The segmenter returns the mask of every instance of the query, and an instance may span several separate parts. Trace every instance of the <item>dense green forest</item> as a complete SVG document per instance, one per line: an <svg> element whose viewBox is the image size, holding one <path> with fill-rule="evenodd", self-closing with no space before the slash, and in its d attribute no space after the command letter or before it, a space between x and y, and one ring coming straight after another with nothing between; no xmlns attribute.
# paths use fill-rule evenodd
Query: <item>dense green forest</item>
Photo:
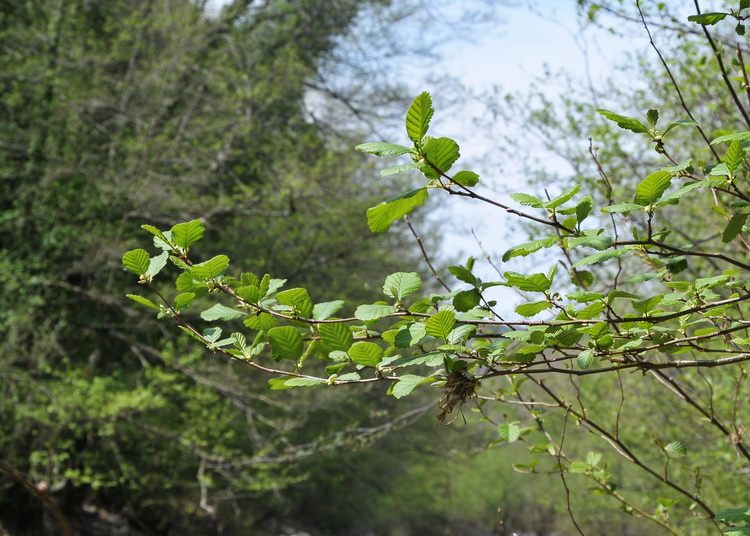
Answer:
<svg viewBox="0 0 750 536"><path fill-rule="evenodd" d="M461 34L434 4L380 0L236 0L223 6L186 0L36 0L0 3L0 202L0 534L312 535L721 534L713 515L726 508L749 506L747 437L745 293L747 195L745 157L750 128L744 23L748 2L728 2L694 20L700 4L577 1L581 25L642 38L644 45L619 67L621 77L585 84L551 68L528 94L483 94L485 135L498 168L447 175L459 152L452 139L425 137L433 112L429 93L418 96L386 66L437 60L434 43ZM449 224L419 208L388 232L379 232L424 201L432 208L442 190L499 208L498 232L508 232L513 249L482 253L499 271L497 282L477 278L473 259L445 270L441 267L440 236ZM507 202L483 186L508 163L522 171ZM256 357L234 334L223 347L202 328L221 320L259 349ZM152 282L144 275L168 256L138 261L138 248L172 252L174 259ZM269 332L273 314L300 341L299 354ZM193 269L227 254L230 271L201 278ZM528 302L514 307L491 295L495 286L513 287ZM353 324L341 347L319 321ZM165 301L159 315L124 295L155 296ZM263 286L267 299L238 296L234 289ZM701 369L697 361L727 357L733 364ZM361 152L413 158L381 164ZM177 238L175 229L199 229L202 240ZM456 97L433 89L437 111ZM166 242L141 229L174 230ZM377 356L354 355L352 341ZM412 25L406 36L392 30L405 21ZM270 381L263 369L289 374ZM724 135L732 150L709 141ZM303 312L313 304L332 313ZM566 166L549 166L548 154ZM602 376L610 365L627 367Z"/></svg>

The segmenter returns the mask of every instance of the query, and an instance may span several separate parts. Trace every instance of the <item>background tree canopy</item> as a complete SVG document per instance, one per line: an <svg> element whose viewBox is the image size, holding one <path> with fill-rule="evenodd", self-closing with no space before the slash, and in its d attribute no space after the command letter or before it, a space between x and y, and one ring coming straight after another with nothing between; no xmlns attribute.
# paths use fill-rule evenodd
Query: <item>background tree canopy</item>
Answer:
<svg viewBox="0 0 750 536"><path fill-rule="evenodd" d="M499 156L520 166L536 192L513 197L527 224L508 228L532 240L496 256L507 264L497 282L476 280L473 260L442 273L448 290L425 284L425 299L411 302L423 260L406 227L372 235L369 228L381 230L427 195L423 177L391 169L378 178L378 167L351 149L407 110L408 147L368 145L365 152L389 155L410 153L432 188L487 201L474 173L455 174L452 139L424 137L433 111L427 94L414 97L382 70L382 59L401 48L386 30L411 16L435 24L433 7L384 1L236 1L215 12L189 0L106 2L54 0L0 6L2 124L0 130L1 245L0 378L0 528L14 534L48 534L59 530L44 503L48 492L79 533L106 534L124 525L144 534L284 534L302 530L322 534L480 534L487 533L586 534L721 533L712 516L724 508L747 506L746 371L741 359L731 367L679 368L670 363L746 352L743 272L725 272L724 260L747 265L745 139L734 137L735 157L710 140L749 129L743 24L748 2L734 2L694 18L701 5L578 1L582 22L653 38L657 52L633 57L622 67L631 83L582 84L550 73L538 85L568 84L559 99L544 93L486 96ZM271 348L254 360L235 337L235 361L206 351L185 333L156 322L124 294L142 294L122 265L139 274L159 268L167 254L142 264L133 248L159 249L165 241L144 242L143 223L178 234L182 245L201 237L175 285L160 274L152 285L186 329L215 351L220 342L190 326L219 321ZM242 359L286 369L298 386L309 385L299 371L339 383L350 370L373 373L371 385L282 390L295 384L252 371ZM476 332L458 325L479 308L498 317L522 317L515 330L499 329L476 346L467 346ZM259 285L267 272L266 302L248 290L236 310L220 303L199 313L173 304L216 303L216 295ZM359 354L352 351L353 332L320 329L307 303L354 321ZM495 283L539 296L511 311L490 297ZM653 171L667 165L670 179L704 184L653 210L671 184ZM595 377L621 355L641 356L653 346L654 362L633 357L633 369ZM524 369L535 364L572 372L543 380ZM231 273L221 278L210 264L222 254L231 256ZM612 252L624 229L635 232L626 255ZM545 165L549 152L569 163L571 174ZM411 363L379 364L412 346ZM417 41L405 48L423 62L431 50ZM656 107L670 135L655 139ZM441 402L423 385L429 379L445 388ZM455 423L437 430L426 412ZM304 355L286 343L306 335ZM676 255L694 248L713 248L710 255ZM680 311L673 324L648 319ZM391 379L395 382L391 398L377 382ZM380 330L391 311L397 316L391 331ZM747 513L734 512L725 519L748 522ZM409 216L420 230L425 211ZM582 324L561 331L555 320ZM427 236L426 251L435 251L436 237ZM462 427L464 419L493 425ZM680 312L697 307L698 320Z"/></svg>

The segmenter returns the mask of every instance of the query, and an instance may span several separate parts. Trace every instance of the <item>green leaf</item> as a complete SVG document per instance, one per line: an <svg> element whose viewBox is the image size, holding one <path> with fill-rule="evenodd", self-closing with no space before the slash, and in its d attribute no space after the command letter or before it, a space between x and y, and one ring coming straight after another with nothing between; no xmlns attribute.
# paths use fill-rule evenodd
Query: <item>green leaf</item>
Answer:
<svg viewBox="0 0 750 536"><path fill-rule="evenodd" d="M202 312L200 316L203 320L210 321L222 320L223 321L230 321L247 316L247 313L222 305L217 303L210 308Z"/></svg>
<svg viewBox="0 0 750 536"><path fill-rule="evenodd" d="M635 210L643 210L643 206L629 203L621 203L601 208L601 212L606 213L620 213L629 212Z"/></svg>
<svg viewBox="0 0 750 536"><path fill-rule="evenodd" d="M147 307L154 309L158 311L161 309L150 300L142 296L130 294L125 294L128 298Z"/></svg>
<svg viewBox="0 0 750 536"><path fill-rule="evenodd" d="M318 331L325 346L331 351L340 351L347 352L353 343L353 335L347 324L341 323L325 323L318 325Z"/></svg>
<svg viewBox="0 0 750 536"><path fill-rule="evenodd" d="M149 269L150 263L149 253L142 249L136 249L127 252L123 255L122 260L123 266L128 270L139 275L145 275Z"/></svg>
<svg viewBox="0 0 750 536"><path fill-rule="evenodd" d="M748 213L737 213L732 216L724 230L722 236L722 242L728 243L735 239L740 234L745 223L748 217Z"/></svg>
<svg viewBox="0 0 750 536"><path fill-rule="evenodd" d="M427 178L436 179L448 171L460 156L458 144L454 140L444 137L439 138L430 138L423 149L424 155L432 165L424 165L419 168Z"/></svg>
<svg viewBox="0 0 750 536"><path fill-rule="evenodd" d="M378 205L367 210L368 224L372 232L382 232L389 229L393 221L402 217L408 214L417 206L422 205L428 196L427 188L423 187L392 198L383 202Z"/></svg>
<svg viewBox="0 0 750 536"><path fill-rule="evenodd" d="M411 322L399 328L394 338L394 346L398 348L409 348L419 343L423 339L426 334L426 325L422 322Z"/></svg>
<svg viewBox="0 0 750 536"><path fill-rule="evenodd" d="M269 330L267 336L269 342L271 346L272 352L281 358L297 361L302 356L303 350L303 340L298 330L290 326L285 326L281 327L275 327Z"/></svg>
<svg viewBox="0 0 750 536"><path fill-rule="evenodd" d="M152 278L157 275L166 264L169 257L169 251L163 251L160 255L152 257L149 262L149 266L145 274L147 277Z"/></svg>
<svg viewBox="0 0 750 536"><path fill-rule="evenodd" d="M741 132L725 135L718 137L711 141L711 145L714 145L728 141L735 141L733 140L744 141L750 139L750 131Z"/></svg>
<svg viewBox="0 0 750 536"><path fill-rule="evenodd" d="M621 128L637 133L645 133L649 130L639 121L635 119L620 115L604 109L595 110L609 120L614 122Z"/></svg>
<svg viewBox="0 0 750 536"><path fill-rule="evenodd" d="M293 288L281 292L277 294L277 299L279 303L293 308L293 315L302 318L309 318L312 316L313 304L306 290L302 288Z"/></svg>
<svg viewBox="0 0 750 536"><path fill-rule="evenodd" d="M195 293L189 292L185 292L187 293L182 293L175 297L173 301L173 307L178 311L188 306L197 296Z"/></svg>
<svg viewBox="0 0 750 536"><path fill-rule="evenodd" d="M686 194L697 189L718 187L727 183L722 179L710 179L689 183L676 191L669 194L663 198L657 203L658 205L675 204Z"/></svg>
<svg viewBox="0 0 750 536"><path fill-rule="evenodd" d="M453 299L453 307L459 312L465 312L470 310L477 306L481 302L479 292L475 289L469 289L471 290L462 291L456 294Z"/></svg>
<svg viewBox="0 0 750 536"><path fill-rule="evenodd" d="M396 313L398 309L394 306L373 304L375 305L360 305L355 312L355 318L364 322L369 322L390 316Z"/></svg>
<svg viewBox="0 0 750 536"><path fill-rule="evenodd" d="M505 272L503 275L507 281L501 285L515 287L522 291L537 292L546 292L551 286L551 280L545 275L540 273L527 276L519 273L511 272Z"/></svg>
<svg viewBox="0 0 750 536"><path fill-rule="evenodd" d="M642 206L647 206L652 205L661 198L663 194L670 185L672 176L669 172L663 171L657 171L649 176L640 183L636 190L635 203Z"/></svg>
<svg viewBox="0 0 750 536"><path fill-rule="evenodd" d="M597 253L580 260L573 264L573 269L592 264L604 262L611 259L620 257L630 251L629 247L624 249L604 251Z"/></svg>
<svg viewBox="0 0 750 536"><path fill-rule="evenodd" d="M310 386L323 385L326 383L321 380L310 378L286 377L279 378L275 378L268 381L271 390L282 390L302 386Z"/></svg>
<svg viewBox="0 0 750 536"><path fill-rule="evenodd" d="M447 270L459 280L463 282L467 283L471 285L476 285L476 278L470 270L463 266L458 265L454 266L449 266Z"/></svg>
<svg viewBox="0 0 750 536"><path fill-rule="evenodd" d="M382 359L384 354L382 348L376 344L371 342L357 342L350 347L348 354L352 361L360 365L374 367L378 365Z"/></svg>
<svg viewBox="0 0 750 536"><path fill-rule="evenodd" d="M550 237L548 238L542 239L514 246L508 249L502 256L502 260L506 262L512 258L520 256L526 256L543 248L549 247L559 242L561 238L555 237Z"/></svg>
<svg viewBox="0 0 750 536"><path fill-rule="evenodd" d="M205 230L201 221L197 220L191 220L193 221L177 224L171 228L171 232L174 243L181 248L187 248L202 238Z"/></svg>
<svg viewBox="0 0 750 536"><path fill-rule="evenodd" d="M399 156L411 152L410 148L400 145L383 142L368 142L356 146L355 149L369 154L373 154L379 156L387 156L385 155Z"/></svg>
<svg viewBox="0 0 750 536"><path fill-rule="evenodd" d="M580 184L577 184L565 190L557 197L551 201L544 203L544 207L548 209L554 209L570 200L580 189Z"/></svg>
<svg viewBox="0 0 750 536"><path fill-rule="evenodd" d="M316 320L325 320L330 318L338 312L343 307L345 302L342 300L336 300L328 302L322 302L314 305L312 313L312 318Z"/></svg>
<svg viewBox="0 0 750 536"><path fill-rule="evenodd" d="M684 120L680 120L673 122L669 123L665 129L663 135L665 135L669 132L674 128L680 126L698 126L698 123L692 120L686 119Z"/></svg>
<svg viewBox="0 0 750 536"><path fill-rule="evenodd" d="M740 141L734 139L730 144L725 157L725 162L730 172L731 176L734 176L736 171L740 170L743 164L746 152L742 147Z"/></svg>
<svg viewBox="0 0 750 536"><path fill-rule="evenodd" d="M427 92L423 92L414 100L407 113L406 118L406 129L409 139L415 142L420 142L426 134L428 130L430 121L433 115L434 111L430 94Z"/></svg>
<svg viewBox="0 0 750 536"><path fill-rule="evenodd" d="M574 247L583 246L592 248L600 251L605 250L612 246L613 242L612 238L605 236L583 236L570 239L568 242L569 247Z"/></svg>
<svg viewBox="0 0 750 536"><path fill-rule="evenodd" d="M585 196L580 200L576 206L576 219L579 224L583 222L587 218L591 211L593 207L593 198L590 196Z"/></svg>
<svg viewBox="0 0 750 536"><path fill-rule="evenodd" d="M424 382L432 381L432 377L425 377L414 375L404 375L400 377L398 382L394 384L391 390L391 394L395 397L399 399L410 394L417 385Z"/></svg>
<svg viewBox="0 0 750 536"><path fill-rule="evenodd" d="M475 186L479 181L479 175L474 172L470 171L461 171L452 176L452 181L463 186L470 187Z"/></svg>
<svg viewBox="0 0 750 536"><path fill-rule="evenodd" d="M522 304L516 307L515 311L520 315L526 317L531 317L543 311L552 307L551 303L547 301L540 301L536 302L533 302Z"/></svg>
<svg viewBox="0 0 750 536"><path fill-rule="evenodd" d="M143 225L140 227L152 234L157 238L165 245L167 250L172 250L171 239L163 232L157 228L151 225ZM160 247L160 245L155 243L156 247Z"/></svg>
<svg viewBox="0 0 750 536"><path fill-rule="evenodd" d="M417 292L422 285L422 281L419 275L415 272L397 272L386 277L383 287L383 291L386 295L399 301Z"/></svg>
<svg viewBox="0 0 750 536"><path fill-rule="evenodd" d="M444 310L435 314L427 321L425 326L427 334L440 339L447 340L450 333L456 322L454 311Z"/></svg>
<svg viewBox="0 0 750 536"><path fill-rule="evenodd" d="M591 349L587 349L579 353L576 358L579 368L586 370L592 366L595 354L595 350Z"/></svg>
<svg viewBox="0 0 750 536"><path fill-rule="evenodd" d="M176 289L180 292L191 292L197 295L202 295L206 293L208 288L206 284L203 281L195 279L192 273L188 272L183 272L176 278Z"/></svg>
<svg viewBox="0 0 750 536"><path fill-rule="evenodd" d="M219 327L212 327L204 330L202 336L210 343L216 343L220 338L223 330Z"/></svg>
<svg viewBox="0 0 750 536"><path fill-rule="evenodd" d="M684 456L687 455L687 449L685 445L681 442L672 442L663 447L666 452L680 456Z"/></svg>
<svg viewBox="0 0 750 536"><path fill-rule="evenodd" d="M535 208L543 208L544 204L541 200L534 196L528 194L522 193L513 193L510 197L520 204L525 206L529 206Z"/></svg>
<svg viewBox="0 0 750 536"><path fill-rule="evenodd" d="M498 431L500 435L503 439L509 443L512 443L518 440L520 436L521 430L518 422L512 422L508 423L503 423L498 426Z"/></svg>
<svg viewBox="0 0 750 536"><path fill-rule="evenodd" d="M262 312L255 315L248 316L243 322L248 328L259 331L265 331L277 326L278 323L274 316L268 313Z"/></svg>
<svg viewBox="0 0 750 536"><path fill-rule="evenodd" d="M657 109L649 109L646 116L649 123L652 127L655 127L658 121L659 117L659 113Z"/></svg>
<svg viewBox="0 0 750 536"><path fill-rule="evenodd" d="M721 12L707 12L699 14L688 16L688 20L703 25L713 25L721 21L729 15L729 13Z"/></svg>
<svg viewBox="0 0 750 536"><path fill-rule="evenodd" d="M227 268L229 264L229 258L225 255L218 255L206 261L192 266L191 270L194 276L200 279L214 279L223 273Z"/></svg>
<svg viewBox="0 0 750 536"><path fill-rule="evenodd" d="M413 163L404 164L387 168L380 171L380 176L384 177L410 170L419 168L420 164L416 162L411 162Z"/></svg>
<svg viewBox="0 0 750 536"><path fill-rule="evenodd" d="M734 508L725 510L716 515L715 519L722 522L735 524L744 523L750 525L750 508L746 507Z"/></svg>

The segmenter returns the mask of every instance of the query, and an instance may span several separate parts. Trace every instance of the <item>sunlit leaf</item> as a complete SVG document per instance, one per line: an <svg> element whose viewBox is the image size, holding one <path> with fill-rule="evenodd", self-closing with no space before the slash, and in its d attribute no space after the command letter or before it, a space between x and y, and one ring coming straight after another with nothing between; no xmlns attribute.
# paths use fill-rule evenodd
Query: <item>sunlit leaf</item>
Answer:
<svg viewBox="0 0 750 536"><path fill-rule="evenodd" d="M423 187L392 198L383 202L378 205L367 210L368 224L372 232L382 232L389 229L393 221L402 217L408 214L417 206L422 205L428 196L427 188Z"/></svg>

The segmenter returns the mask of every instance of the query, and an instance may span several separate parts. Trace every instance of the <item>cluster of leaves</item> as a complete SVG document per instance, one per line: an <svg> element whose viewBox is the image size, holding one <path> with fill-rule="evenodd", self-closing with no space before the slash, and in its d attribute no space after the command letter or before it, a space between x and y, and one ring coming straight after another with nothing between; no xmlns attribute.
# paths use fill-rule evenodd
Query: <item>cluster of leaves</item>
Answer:
<svg viewBox="0 0 750 536"><path fill-rule="evenodd" d="M529 194L513 194L514 201L538 212L526 212L477 194L478 175L470 170L450 173L460 154L455 140L427 136L433 109L429 93L416 97L406 116L406 131L412 147L381 142L361 144L357 149L380 156L409 155L413 162L383 170L383 176L417 168L427 180L426 185L390 199L367 211L369 227L381 232L423 203L433 189L488 203L551 230L550 236L510 248L503 256L505 262L556 246L566 259L543 273L504 272L499 280L483 282L473 271L473 261L447 269L464 286L446 293L415 297L423 282L416 273L397 272L387 277L381 290L387 300L358 305L352 318L335 317L343 305L341 301L314 303L307 288L283 289L284 280L247 273L228 276L229 260L224 254L199 263L192 260L190 249L205 231L199 220L178 224L167 232L145 225L161 254L152 257L143 249L124 254L123 265L148 286L170 259L182 272L176 280L176 296L157 304L138 294L129 297L178 322L181 328L208 348L276 376L269 381L272 389L380 382L389 382L389 393L402 398L422 383L442 388L441 420L496 377L507 376L513 389L497 391L493 398L503 400L530 378L542 391L548 389L537 376L584 376L633 369L660 375L662 370L730 365L749 360L747 326L739 307L749 296L746 281L740 275L750 267L742 258L695 247L680 238L672 239L672 229L658 217L661 211L702 190L733 197L732 209L750 206L750 199L741 185L746 177L744 143L750 136L745 132L716 137L714 144L729 143L723 162L697 167L690 159L679 164L668 151L664 137L676 127L696 125L691 119L672 122L661 132L657 130L658 111L649 110L646 127L641 121L601 109L600 113L627 130L648 135L668 163L638 183L631 202L610 203L596 212L592 195L577 198L578 184L546 201ZM666 511L676 503L665 500L659 512L647 513L622 496L594 453L583 462L564 457L561 444L550 441L532 447L557 459L566 472L584 475L640 516L669 528ZM222 294L234 302L230 306L218 303L200 313L205 321L241 321L251 332L234 331L227 337L219 326L200 330L186 321L181 311L206 292ZM604 286L594 272L582 269L612 261L644 265L648 271L636 270L619 285L604 293L594 289ZM497 286L510 287L530 299L514 309L519 319L502 320L487 290ZM533 433L545 433L538 414L535 426L521 427L515 420L498 424L501 440L511 444ZM705 278L678 280L692 259L707 259L729 266ZM716 211L728 220L721 238L724 243L740 240L745 217ZM653 476L657 472L626 449L617 435L601 434L627 458ZM633 238L623 239L599 224L603 217L620 217ZM665 478L665 482L706 514L714 515L710 507L683 487ZM546 391L556 404L595 430L598 425L566 403L558 393ZM667 460L687 454L683 442L658 443ZM323 362L325 374L308 374L306 360L312 356ZM664 281L669 292L650 293L649 281ZM702 358L682 360L675 356L698 351ZM748 457L742 440L734 445ZM674 180L684 184L668 194ZM559 265L569 277L560 279ZM428 373L410 373L413 366ZM727 343L735 351L726 357ZM534 473L536 462L525 469ZM529 319L545 313L544 320ZM593 255L577 252L594 249Z"/></svg>

